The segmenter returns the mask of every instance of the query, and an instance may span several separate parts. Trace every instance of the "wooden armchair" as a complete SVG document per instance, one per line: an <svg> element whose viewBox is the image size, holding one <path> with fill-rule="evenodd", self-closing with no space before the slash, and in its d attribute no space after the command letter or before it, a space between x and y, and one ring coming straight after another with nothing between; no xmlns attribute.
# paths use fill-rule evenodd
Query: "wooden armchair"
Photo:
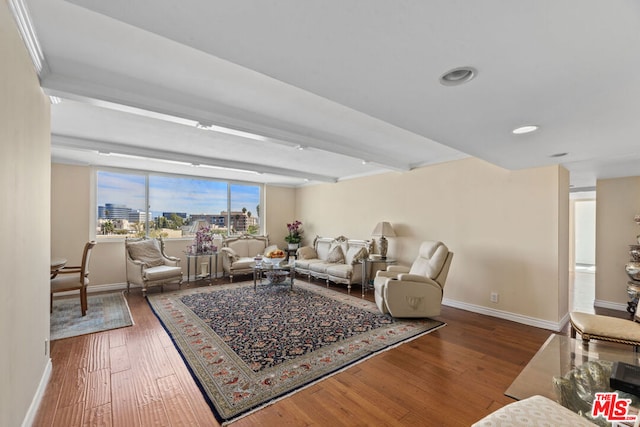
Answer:
<svg viewBox="0 0 640 427"><path fill-rule="evenodd" d="M73 291L79 291L82 317L86 315L87 308L87 287L89 283L89 261L92 248L96 245L96 241L91 241L85 244L82 258L82 262L80 266L66 266L61 269L57 270L55 275L50 279L50 311L53 312L53 297L54 293Z"/></svg>

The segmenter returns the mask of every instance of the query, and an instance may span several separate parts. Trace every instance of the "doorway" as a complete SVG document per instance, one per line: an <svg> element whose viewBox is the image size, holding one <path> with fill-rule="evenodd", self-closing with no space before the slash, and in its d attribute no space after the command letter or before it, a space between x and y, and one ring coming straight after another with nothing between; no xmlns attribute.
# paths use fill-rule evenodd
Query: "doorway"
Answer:
<svg viewBox="0 0 640 427"><path fill-rule="evenodd" d="M596 206L595 191L579 193L571 193L573 233L573 268L569 290L570 310L582 311L591 313L595 313L594 305L595 297L595 281L596 261L595 257L596 239Z"/></svg>

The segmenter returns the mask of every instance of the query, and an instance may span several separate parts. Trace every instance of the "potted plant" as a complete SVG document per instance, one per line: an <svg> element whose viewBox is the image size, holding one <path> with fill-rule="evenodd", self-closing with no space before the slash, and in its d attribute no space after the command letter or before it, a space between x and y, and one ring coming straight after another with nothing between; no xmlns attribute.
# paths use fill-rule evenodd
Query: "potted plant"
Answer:
<svg viewBox="0 0 640 427"><path fill-rule="evenodd" d="M302 231L301 227L302 223L296 219L294 222L287 224L288 231L288 235L285 236L285 240L288 244L288 249L296 249L298 248L302 238Z"/></svg>

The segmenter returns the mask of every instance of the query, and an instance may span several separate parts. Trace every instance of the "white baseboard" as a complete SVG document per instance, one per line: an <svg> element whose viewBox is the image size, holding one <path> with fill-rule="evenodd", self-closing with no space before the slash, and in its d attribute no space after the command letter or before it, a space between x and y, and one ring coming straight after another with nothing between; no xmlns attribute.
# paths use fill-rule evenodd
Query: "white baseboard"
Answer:
<svg viewBox="0 0 640 427"><path fill-rule="evenodd" d="M38 387L23 421L22 423L22 427L31 427L33 424L47 386L51 376L52 370L52 362L50 358L47 361L45 368Z"/></svg>
<svg viewBox="0 0 640 427"><path fill-rule="evenodd" d="M112 283L114 284L91 285L87 286L87 293L104 292L110 291L127 290L127 283ZM131 285L131 289L132 288L140 287L135 285Z"/></svg>
<svg viewBox="0 0 640 427"><path fill-rule="evenodd" d="M621 311L625 311L626 313L628 307L626 303L616 303L608 301L599 300L595 300L594 302L594 306L597 307L611 309Z"/></svg>
<svg viewBox="0 0 640 427"><path fill-rule="evenodd" d="M557 332L561 330L569 319L568 312L560 322L554 322L542 319L535 318L505 311L494 309L444 298L442 302L443 305L461 309L468 311L503 319L544 329L552 330Z"/></svg>

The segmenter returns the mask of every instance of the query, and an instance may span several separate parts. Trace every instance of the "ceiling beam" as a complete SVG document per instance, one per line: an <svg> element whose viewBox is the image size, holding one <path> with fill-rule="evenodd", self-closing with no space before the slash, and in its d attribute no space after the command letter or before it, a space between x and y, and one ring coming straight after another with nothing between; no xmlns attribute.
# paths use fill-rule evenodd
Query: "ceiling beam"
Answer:
<svg viewBox="0 0 640 427"><path fill-rule="evenodd" d="M52 146L57 147L102 153L113 153L159 160L184 162L196 166L210 166L255 172L262 174L270 174L303 179L311 181L328 182L334 183L338 181L337 177L311 173L283 168L267 166L262 164L227 160L163 150L154 149L91 139L80 138L52 133Z"/></svg>
<svg viewBox="0 0 640 427"><path fill-rule="evenodd" d="M363 144L317 129L300 130L306 133L289 131L294 125L233 107L217 105L213 101L190 96L185 100L185 94L172 93L166 88L139 90L135 93L86 81L80 78L73 78L55 73L49 73L42 81L42 86L48 95L55 96L102 107L190 126L196 123L212 124L230 129L262 136L271 142L293 147L300 146L312 148L371 162L382 168L395 171L410 171L411 166L382 154L363 150ZM163 99L145 94L163 93ZM144 86L145 82L140 82L137 87ZM319 134L321 138L310 135ZM123 80L128 79L122 75Z"/></svg>

